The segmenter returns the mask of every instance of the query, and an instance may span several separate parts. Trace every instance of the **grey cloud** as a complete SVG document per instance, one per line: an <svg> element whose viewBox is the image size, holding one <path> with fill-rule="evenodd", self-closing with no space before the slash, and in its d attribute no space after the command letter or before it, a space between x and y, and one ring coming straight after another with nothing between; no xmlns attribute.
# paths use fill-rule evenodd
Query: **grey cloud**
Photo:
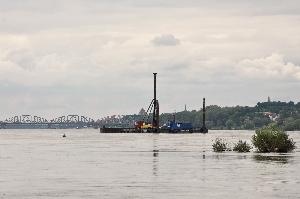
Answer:
<svg viewBox="0 0 300 199"><path fill-rule="evenodd" d="M92 0L88 1L80 0L56 0L50 1L44 0L12 1L0 0L0 32L11 33L23 33L34 32L44 30L74 28L96 26L102 25L103 29L107 29L114 25L119 26L124 23L126 28L131 27L136 21L143 25L152 20L156 22L164 19L162 18L171 16L180 20L189 16L196 17L195 12L203 16L215 17L224 16L280 15L299 15L300 5L298 0L291 0L285 1L273 0L257 1L235 0L221 1L213 0L209 1L193 0L184 1L180 0L157 0L153 1L145 0L118 0L102 1ZM156 27L152 27L154 30Z"/></svg>
<svg viewBox="0 0 300 199"><path fill-rule="evenodd" d="M187 103L189 107L199 107L203 96L208 97L208 103L223 105L250 104L267 97L262 95L272 95L281 100L300 98L300 93L295 91L299 86L299 59L298 52L300 51L299 38L300 33L299 16L286 16L300 14L300 2L291 0L286 1L272 0L255 1L231 0L226 1L214 0L209 1L195 0L106 0L42 0L14 1L0 0L0 86L0 102L5 105L1 110L0 117L15 113L25 113L42 115L85 112L96 117L99 115L133 113L143 106L147 106L148 101L152 99L152 72L158 72L158 89L162 112L173 111ZM281 57L269 56L277 52ZM120 99L126 102L120 104ZM180 96L176 91L181 90Z"/></svg>
<svg viewBox="0 0 300 199"><path fill-rule="evenodd" d="M157 46L175 46L180 44L180 40L176 38L175 37L174 35L170 34L163 34L163 35L155 37L152 41L153 44Z"/></svg>
<svg viewBox="0 0 300 199"><path fill-rule="evenodd" d="M116 8L134 8L141 9L146 8L163 8L167 9L174 8L195 8L207 11L211 11L217 13L231 13L266 14L299 14L300 5L298 0L288 0L284 1L280 0L228 0L224 1L216 0L184 0L186 1L178 0L120 0L64 0L30 0L22 1L16 0L14 1L0 0L0 11L10 12L11 11L20 11L48 13L56 13L62 11L78 11L78 14L83 11L96 11L103 8L113 10Z"/></svg>
<svg viewBox="0 0 300 199"><path fill-rule="evenodd" d="M170 64L170 65L165 67L165 71L168 72L174 72L182 70L186 70L188 67L189 66L188 63L172 63L174 64Z"/></svg>

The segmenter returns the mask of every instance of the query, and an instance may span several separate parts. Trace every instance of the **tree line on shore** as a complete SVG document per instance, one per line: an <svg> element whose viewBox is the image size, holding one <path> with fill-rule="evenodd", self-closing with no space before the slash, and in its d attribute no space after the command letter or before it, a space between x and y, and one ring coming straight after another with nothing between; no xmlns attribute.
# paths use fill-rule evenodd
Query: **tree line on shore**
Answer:
<svg viewBox="0 0 300 199"><path fill-rule="evenodd" d="M263 127L271 123L275 123L281 128L288 131L296 130L300 130L300 102L296 104L293 102L259 102L253 107L246 106L224 107L213 105L206 107L206 126L210 129L242 129L251 130ZM176 119L179 121L188 122L188 121L192 122L194 126L202 126L202 110L198 111L194 110L192 111L184 111L176 113ZM165 122L167 118L171 118L171 114L161 114L161 122Z"/></svg>

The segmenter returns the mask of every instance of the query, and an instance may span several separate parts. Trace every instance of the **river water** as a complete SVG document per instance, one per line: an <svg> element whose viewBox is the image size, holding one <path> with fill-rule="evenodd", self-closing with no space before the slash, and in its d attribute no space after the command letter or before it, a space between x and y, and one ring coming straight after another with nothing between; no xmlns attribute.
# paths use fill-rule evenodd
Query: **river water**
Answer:
<svg viewBox="0 0 300 199"><path fill-rule="evenodd" d="M188 134L184 135L164 134L100 134L98 129L71 130L0 130L0 198L20 198L24 199L47 198L118 198L122 199L141 198L154 198L165 199L188 198L186 199L201 198L300 198L300 132L289 132L290 137L294 139L298 148L293 153L283 154L259 154L254 151L247 153L226 152L222 153L213 153L211 145L216 137L224 138L228 143L233 143L241 139L249 141L255 131L211 131L207 134ZM61 137L65 133L67 138Z"/></svg>

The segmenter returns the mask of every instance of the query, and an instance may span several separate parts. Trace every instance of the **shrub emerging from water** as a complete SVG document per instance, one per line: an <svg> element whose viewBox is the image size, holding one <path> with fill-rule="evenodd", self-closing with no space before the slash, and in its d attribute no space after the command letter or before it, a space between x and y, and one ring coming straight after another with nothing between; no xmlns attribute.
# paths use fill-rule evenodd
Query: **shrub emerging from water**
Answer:
<svg viewBox="0 0 300 199"><path fill-rule="evenodd" d="M228 145L225 141L219 138L216 138L215 142L212 144L213 150L215 152L221 152L225 151L230 150L227 145Z"/></svg>
<svg viewBox="0 0 300 199"><path fill-rule="evenodd" d="M295 149L295 142L290 138L288 138L288 134L275 125L273 124L263 128L256 130L255 135L253 135L252 140L253 145L257 148L258 152L289 152Z"/></svg>
<svg viewBox="0 0 300 199"><path fill-rule="evenodd" d="M233 149L233 151L242 152L250 152L251 147L252 148L246 141L244 142L241 140L239 140L237 144L236 143Z"/></svg>

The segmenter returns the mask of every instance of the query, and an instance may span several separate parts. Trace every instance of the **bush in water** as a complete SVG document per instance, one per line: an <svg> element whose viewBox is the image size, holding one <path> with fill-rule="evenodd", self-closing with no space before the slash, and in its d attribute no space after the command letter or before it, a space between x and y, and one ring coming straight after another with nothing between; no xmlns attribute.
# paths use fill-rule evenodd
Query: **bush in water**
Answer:
<svg viewBox="0 0 300 199"><path fill-rule="evenodd" d="M277 126L273 124L268 126L267 126L260 129L256 130L255 135L253 135L252 140L253 145L257 148L258 152L287 152L291 151L296 148L295 147L295 142L290 138L288 138L288 134L286 133Z"/></svg>
<svg viewBox="0 0 300 199"><path fill-rule="evenodd" d="M221 152L226 151L231 149L227 147L227 143L221 139L220 138L216 138L215 142L212 144L213 150L215 152Z"/></svg>
<svg viewBox="0 0 300 199"><path fill-rule="evenodd" d="M251 147L252 148L246 141L244 142L241 140L239 140L237 144L236 143L233 149L233 151L242 152L250 152Z"/></svg>

